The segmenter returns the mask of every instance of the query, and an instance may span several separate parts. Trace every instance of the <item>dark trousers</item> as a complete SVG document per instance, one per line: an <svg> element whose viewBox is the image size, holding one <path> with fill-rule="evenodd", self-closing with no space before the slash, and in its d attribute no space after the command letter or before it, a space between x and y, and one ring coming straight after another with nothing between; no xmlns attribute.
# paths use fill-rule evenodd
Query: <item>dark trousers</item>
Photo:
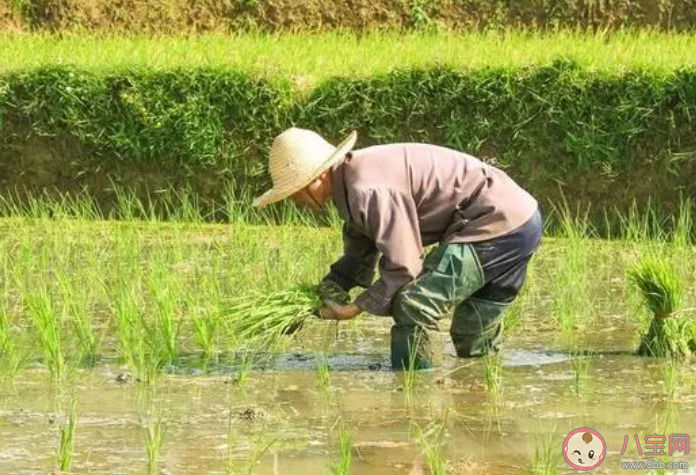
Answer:
<svg viewBox="0 0 696 475"><path fill-rule="evenodd" d="M497 350L503 329L502 313L513 302L525 282L528 262L540 244L542 232L542 218L539 211L524 224L512 233L486 241L474 243L456 243L438 246L427 257L424 264L424 271L417 279L403 287L395 297L393 315L395 322L391 330L391 343L392 365L393 369L430 367L432 360L432 353L428 331L439 331L439 321L448 313L453 312L450 334L459 357L480 356Z"/></svg>

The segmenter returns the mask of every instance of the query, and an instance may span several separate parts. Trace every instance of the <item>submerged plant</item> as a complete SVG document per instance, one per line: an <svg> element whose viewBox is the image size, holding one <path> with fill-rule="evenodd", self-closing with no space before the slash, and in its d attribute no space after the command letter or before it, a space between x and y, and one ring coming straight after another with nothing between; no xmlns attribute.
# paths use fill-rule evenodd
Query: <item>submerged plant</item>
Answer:
<svg viewBox="0 0 696 475"><path fill-rule="evenodd" d="M653 317L646 332L642 336L638 354L662 357L666 356L687 357L696 351L696 322L691 318L679 315L682 306L683 284L677 272L664 257L649 256L634 264L628 271L629 280L639 292L645 307Z"/></svg>
<svg viewBox="0 0 696 475"><path fill-rule="evenodd" d="M243 352L239 358L239 362L238 367L233 379L234 383L237 388L244 388L249 378L250 373L253 368L255 360L255 356L253 353Z"/></svg>
<svg viewBox="0 0 696 475"><path fill-rule="evenodd" d="M562 455L559 449L560 445L555 436L555 430L548 430L536 435L536 439L533 464L532 469L532 475L556 475L558 472L558 463Z"/></svg>
<svg viewBox="0 0 696 475"><path fill-rule="evenodd" d="M589 371L590 363L589 355L585 355L582 351L576 348L571 352L569 361L574 377L574 392L578 395L582 394L585 390L588 371Z"/></svg>
<svg viewBox="0 0 696 475"><path fill-rule="evenodd" d="M409 339L409 354L407 363L400 375L402 379L401 390L402 388L409 404L412 402L411 399L414 390L422 379L422 375L419 370L419 358L418 351L419 343L422 333L417 331L413 339Z"/></svg>
<svg viewBox="0 0 696 475"><path fill-rule="evenodd" d="M339 439L340 459L335 464L331 466L331 475L350 475L352 463L352 438L350 432L346 430L342 421L339 424Z"/></svg>
<svg viewBox="0 0 696 475"><path fill-rule="evenodd" d="M502 391L502 372L503 374L502 358L500 354L496 353L490 353L482 357L484 368L484 375L488 392L494 400L500 396Z"/></svg>
<svg viewBox="0 0 696 475"><path fill-rule="evenodd" d="M155 420L150 414L143 423L144 436L148 461L147 465L148 469L148 475L155 475L158 471L159 461L166 431L162 417L158 416Z"/></svg>
<svg viewBox="0 0 696 475"><path fill-rule="evenodd" d="M447 424L448 414L445 412L444 420L440 422L436 421L431 423L424 429L417 423L412 423L412 430L421 448L425 455L430 475L448 475L449 471L443 452L443 440Z"/></svg>
<svg viewBox="0 0 696 475"><path fill-rule="evenodd" d="M317 370L317 384L320 391L324 392L329 390L331 385L330 378L330 370L328 362L328 358L324 352L319 352L316 354Z"/></svg>
<svg viewBox="0 0 696 475"><path fill-rule="evenodd" d="M667 398L671 399L675 396L677 389L679 381L679 374L677 366L675 361L670 359L662 365L663 379L663 387L665 394Z"/></svg>
<svg viewBox="0 0 696 475"><path fill-rule="evenodd" d="M61 472L69 472L72 465L74 450L74 446L76 422L76 402L74 398L70 401L67 414L64 422L59 427L60 438L58 454L58 464Z"/></svg>
<svg viewBox="0 0 696 475"><path fill-rule="evenodd" d="M266 431L266 423L262 424L255 432L253 440L247 436L244 437L245 442L248 442L251 448L248 459L245 462L243 470L237 470L233 461L233 454L232 450L238 443L234 436L233 425L233 413L230 409L228 414L227 449L227 460L225 474L230 475L243 474L252 475L256 466L265 453L279 440L279 436L268 440L265 435Z"/></svg>

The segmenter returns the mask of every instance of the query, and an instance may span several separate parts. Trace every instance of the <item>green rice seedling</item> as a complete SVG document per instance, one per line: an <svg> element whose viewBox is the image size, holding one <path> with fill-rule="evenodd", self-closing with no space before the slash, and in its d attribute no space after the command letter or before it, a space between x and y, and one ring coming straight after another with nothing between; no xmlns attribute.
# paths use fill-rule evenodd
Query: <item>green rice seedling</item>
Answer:
<svg viewBox="0 0 696 475"><path fill-rule="evenodd" d="M570 355L569 361L574 377L574 391L576 395L580 395L584 393L586 388L587 378L590 366L590 356L578 348L574 348Z"/></svg>
<svg viewBox="0 0 696 475"><path fill-rule="evenodd" d="M140 350L143 344L143 336L140 330L139 323L141 317L135 295L135 290L132 285L123 283L116 289L116 299L113 305L116 318L116 331L121 351L121 356L124 361L134 368L138 367Z"/></svg>
<svg viewBox="0 0 696 475"><path fill-rule="evenodd" d="M655 416L655 425L656 429L653 433L662 434L670 434L678 431L678 425L680 421L680 414L678 405L676 404L674 400L667 400L667 402L663 408Z"/></svg>
<svg viewBox="0 0 696 475"><path fill-rule="evenodd" d="M682 311L683 293L683 284L678 274L666 258L655 255L650 255L633 264L628 270L628 279L641 295L644 306L652 316L648 330L642 336L638 353L642 355L689 357L696 349L696 323L693 319L677 315Z"/></svg>
<svg viewBox="0 0 696 475"><path fill-rule="evenodd" d="M10 356L13 350L12 345L12 339L10 331L10 324L5 305L5 299L4 297L0 303L0 361L3 361Z"/></svg>
<svg viewBox="0 0 696 475"><path fill-rule="evenodd" d="M643 355L662 357L673 357L679 359L687 359L696 353L696 321L690 317L672 317L667 319L653 319L646 333L642 336L638 354Z"/></svg>
<svg viewBox="0 0 696 475"><path fill-rule="evenodd" d="M227 449L226 472L225 470L226 475L231 475L235 474L233 459L233 455L232 448L234 445L235 439L234 441L233 420L233 414L231 408L228 412L227 442Z"/></svg>
<svg viewBox="0 0 696 475"><path fill-rule="evenodd" d="M250 373L253 367L254 361L254 355L249 352L244 352L239 358L239 364L236 372L234 376L234 383L237 388L244 388L249 378Z"/></svg>
<svg viewBox="0 0 696 475"><path fill-rule="evenodd" d="M678 427L679 423L679 409L673 400L668 399L664 407L655 415L654 428L641 435L641 439L652 434L663 435L669 437L668 434L681 432ZM664 463L663 468L661 468L655 464L651 470L645 473L656 474L676 473L672 470L668 471L666 467L670 460L670 458L663 456L652 457L655 461ZM664 449L667 450L667 445Z"/></svg>
<svg viewBox="0 0 696 475"><path fill-rule="evenodd" d="M340 459L329 468L332 475L350 475L352 464L352 439L351 434L345 427L342 421L339 422L339 443Z"/></svg>
<svg viewBox="0 0 696 475"><path fill-rule="evenodd" d="M505 330L509 332L519 324L522 316L524 314L524 310L528 307L527 302L526 295L521 295L514 300L507 310L504 316L504 322Z"/></svg>
<svg viewBox="0 0 696 475"><path fill-rule="evenodd" d="M327 357L325 352L317 352L315 358L317 366L317 384L318 388L321 392L325 392L329 390L331 385L330 378L330 370Z"/></svg>
<svg viewBox="0 0 696 475"><path fill-rule="evenodd" d="M535 442L534 456L531 475L556 475L558 472L558 463L562 454L559 443L556 437L555 430L543 431L535 436L536 444Z"/></svg>
<svg viewBox="0 0 696 475"><path fill-rule="evenodd" d="M262 424L258 429L254 431L253 440L247 436L244 437L245 441L250 441L251 451L246 461L242 470L237 470L234 463L232 449L236 444L233 428L233 413L230 409L228 413L227 454L226 475L233 475L242 474L251 475L263 456L279 439L279 437L272 438L269 440L265 440L266 423Z"/></svg>
<svg viewBox="0 0 696 475"><path fill-rule="evenodd" d="M425 455L430 475L449 475L448 465L444 456L443 451L444 442L443 441L447 425L448 413L446 412L442 421L437 421L431 422L424 430L419 423L411 422L413 432L418 443Z"/></svg>
<svg viewBox="0 0 696 475"><path fill-rule="evenodd" d="M82 360L91 365L96 362L98 350L99 340L98 336L93 329L89 311L89 290L80 292L76 288L73 281L63 272L58 272L56 278L63 300L64 311L72 324L73 329L77 338Z"/></svg>
<svg viewBox="0 0 696 475"><path fill-rule="evenodd" d="M160 348L163 352L162 357L166 363L172 364L178 362L178 339L180 326L177 320L176 312L178 297L180 294L170 283L156 278L150 282L150 288L156 300L156 304L154 329L150 329L149 332L154 341L150 348Z"/></svg>
<svg viewBox="0 0 696 475"><path fill-rule="evenodd" d="M139 379L144 381L149 385L154 382L159 371L165 365L165 359L162 355L163 351L160 346L158 337L147 324L139 307L135 286L131 283L127 284L121 282L116 292L115 312L117 323L117 333L123 359L137 374Z"/></svg>
<svg viewBox="0 0 696 475"><path fill-rule="evenodd" d="M278 340L284 335L292 334L299 330L310 316L314 316L322 303L316 293L315 287L303 285L284 290L265 293L253 291L246 294L229 300L225 305L225 322L229 329L238 341L257 341L265 343L274 342Z"/></svg>
<svg viewBox="0 0 696 475"><path fill-rule="evenodd" d="M57 311L53 297L47 289L43 288L35 291L31 290L27 291L23 296L28 314L32 323L38 334L42 349L44 360L54 380L61 380L65 374L66 364L63 349L61 319Z"/></svg>
<svg viewBox="0 0 696 475"><path fill-rule="evenodd" d="M588 275L588 252L587 239L590 233L588 215L576 217L567 209L560 213L560 235L567 243L559 260L555 277L556 282L554 296L554 315L563 333L571 333L578 325L582 325L591 314L592 306L592 296L589 288Z"/></svg>
<svg viewBox="0 0 696 475"><path fill-rule="evenodd" d="M495 401L502 395L502 385L503 373L502 358L499 353L493 353L483 356L484 375L488 393Z"/></svg>
<svg viewBox="0 0 696 475"><path fill-rule="evenodd" d="M224 337L223 327L222 296L223 292L218 275L222 274L223 264L214 261L210 272L213 277L206 276L197 280L196 287L201 290L197 293L191 292L187 294L188 306L191 310L192 314L196 342L203 352L203 359L206 366L212 359L217 360L220 339ZM224 252L221 248L220 253Z"/></svg>
<svg viewBox="0 0 696 475"><path fill-rule="evenodd" d="M680 307L682 303L683 287L681 280L674 269L666 258L653 255L642 259L631 267L628 271L629 280L639 291L648 310L658 319L664 319L673 315Z"/></svg>
<svg viewBox="0 0 696 475"><path fill-rule="evenodd" d="M417 366L418 360L418 356L417 352L419 344L419 340L421 337L421 333L417 331L413 343L409 347L409 357L407 366L401 374L402 382L402 388L410 405L414 390L422 379L422 375Z"/></svg>
<svg viewBox="0 0 696 475"><path fill-rule="evenodd" d="M161 415L155 418L149 415L143 423L144 436L148 461L147 465L148 475L153 475L157 474L159 465L162 446L163 445L166 433L166 428L162 417Z"/></svg>
<svg viewBox="0 0 696 475"><path fill-rule="evenodd" d="M18 344L16 335L12 328L6 308L5 298L0 305L0 380L4 383L13 383L19 373L29 359L29 353L31 350L29 345Z"/></svg>
<svg viewBox="0 0 696 475"><path fill-rule="evenodd" d="M220 324L220 319L212 313L204 312L196 310L192 316L192 320L194 328L196 342L203 352L203 360L206 367L215 356L217 352L216 338L218 329Z"/></svg>
<svg viewBox="0 0 696 475"><path fill-rule="evenodd" d="M661 363L662 380L662 384L665 397L670 400L674 399L678 391L682 384L682 377L679 366L677 361L671 358L668 358Z"/></svg>
<svg viewBox="0 0 696 475"><path fill-rule="evenodd" d="M60 437L58 455L58 464L61 472L69 472L72 465L75 445L76 413L76 401L73 396L70 402L67 413L63 422L59 427Z"/></svg>

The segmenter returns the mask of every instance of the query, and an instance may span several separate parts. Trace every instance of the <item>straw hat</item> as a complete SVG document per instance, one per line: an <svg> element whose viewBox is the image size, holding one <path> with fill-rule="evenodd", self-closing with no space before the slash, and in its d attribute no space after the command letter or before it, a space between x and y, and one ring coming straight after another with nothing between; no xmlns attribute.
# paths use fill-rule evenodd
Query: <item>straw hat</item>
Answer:
<svg viewBox="0 0 696 475"><path fill-rule="evenodd" d="M318 134L312 131L298 128L290 128L276 137L270 150L269 167L273 188L254 200L253 206L262 207L281 200L299 191L305 187L336 163L343 159L346 153L352 149L356 142L357 134L354 130L347 138L336 147L330 144Z"/></svg>

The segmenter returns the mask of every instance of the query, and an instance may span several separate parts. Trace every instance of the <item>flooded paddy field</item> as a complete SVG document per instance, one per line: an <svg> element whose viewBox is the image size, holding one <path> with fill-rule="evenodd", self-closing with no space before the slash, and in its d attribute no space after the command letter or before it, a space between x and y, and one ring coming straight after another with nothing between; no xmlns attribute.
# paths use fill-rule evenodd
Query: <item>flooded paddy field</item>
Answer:
<svg viewBox="0 0 696 475"><path fill-rule="evenodd" d="M696 455L670 450L670 435L696 433L696 367L690 362L634 355L649 319L625 271L640 256L652 253L668 257L683 282L685 312L696 306L694 249L679 240L597 240L570 231L563 237L546 237L532 264L526 288L507 314L504 345L499 356L458 360L448 339L448 319L436 337L439 358L436 370L400 374L389 370L389 318L363 315L348 324L309 319L298 333L275 340L239 341L223 310L227 297L253 291L269 292L302 282L317 282L341 251L340 230L302 227L220 226L97 221L6 219L1 222L2 313L0 320L0 474L155 474L529 474L575 473L561 455L565 436L580 427L595 429L606 442L606 458L592 473L645 473L649 471L622 468L621 462L658 460L688 464L691 469L652 471L656 473L696 473ZM650 455L645 436L664 436L664 456Z"/></svg>

